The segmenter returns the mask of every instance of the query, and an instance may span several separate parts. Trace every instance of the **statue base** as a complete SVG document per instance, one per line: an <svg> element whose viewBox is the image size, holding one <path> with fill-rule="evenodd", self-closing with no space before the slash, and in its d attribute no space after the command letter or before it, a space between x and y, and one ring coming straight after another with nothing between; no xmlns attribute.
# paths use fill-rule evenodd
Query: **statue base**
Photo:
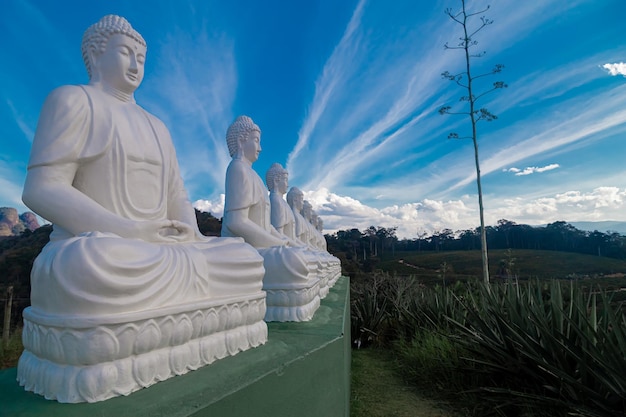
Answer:
<svg viewBox="0 0 626 417"><path fill-rule="evenodd" d="M350 417L350 312L349 279L343 276L330 292L311 321L300 323L289 322L268 324L270 338L264 345L215 362L211 365L138 391L128 396L122 396L98 403L66 404L46 400L42 397L26 391L16 383L16 368L0 370L0 415L28 417L74 417L97 416L136 417L160 416L177 417L203 417L210 416L233 417L294 417Z"/></svg>
<svg viewBox="0 0 626 417"><path fill-rule="evenodd" d="M264 286L267 296L266 302L267 306L265 317L265 321L270 322L282 322L293 321L297 322L308 321L312 319L314 314L320 306L320 280L316 280L308 286L302 286L299 288L273 288Z"/></svg>
<svg viewBox="0 0 626 417"><path fill-rule="evenodd" d="M244 297L212 300L148 311L106 316L52 316L39 313L32 307L25 309L23 335L24 351L18 362L17 380L26 390L63 403L95 402L126 395L177 375L181 375L223 358L263 344L267 341L267 325L263 320L266 310L264 291Z"/></svg>

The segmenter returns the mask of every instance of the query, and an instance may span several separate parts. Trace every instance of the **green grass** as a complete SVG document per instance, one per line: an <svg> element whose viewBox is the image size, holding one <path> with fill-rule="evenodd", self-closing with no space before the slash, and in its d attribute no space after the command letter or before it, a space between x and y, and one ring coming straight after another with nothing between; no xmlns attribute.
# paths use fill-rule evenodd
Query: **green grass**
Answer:
<svg viewBox="0 0 626 417"><path fill-rule="evenodd" d="M4 346L0 340L0 369L3 369L17 366L17 362L23 350L22 342L21 337L21 328L16 328L18 329L14 329L10 335L8 346Z"/></svg>
<svg viewBox="0 0 626 417"><path fill-rule="evenodd" d="M361 349L352 351L352 374L351 417L454 417L458 415L444 408L443 404L438 404L420 395L416 389L404 382L398 371L398 366L390 354L384 350L376 349Z"/></svg>
<svg viewBox="0 0 626 417"><path fill-rule="evenodd" d="M607 276L618 279L623 278L626 271L626 260L622 260L567 252L531 250L492 250L489 254L490 273L493 278L503 274L502 264L512 260L511 273L522 279L532 278L547 279L588 278ZM425 252L396 252L394 259L386 259L380 262L377 267L386 272L404 275L414 275L424 281L441 281L442 277L441 267L445 263L449 270L446 274L446 279L475 279L482 276L482 268L481 253L478 249L473 251Z"/></svg>

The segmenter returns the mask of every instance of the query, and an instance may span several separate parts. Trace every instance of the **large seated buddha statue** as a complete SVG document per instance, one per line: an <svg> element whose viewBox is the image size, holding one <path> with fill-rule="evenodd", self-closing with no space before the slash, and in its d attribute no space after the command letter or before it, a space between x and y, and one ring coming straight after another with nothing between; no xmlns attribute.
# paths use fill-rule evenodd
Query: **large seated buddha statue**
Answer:
<svg viewBox="0 0 626 417"><path fill-rule="evenodd" d="M258 126L248 116L239 116L228 128L226 138L231 160L226 172L224 213L222 223L222 236L231 236L242 237L248 243L255 247L263 257L265 270L263 281L263 288L267 294L267 306L266 321L305 321L310 320L320 304L319 291L319 282L316 259L286 235L278 232L271 222L271 208L267 190L262 180L251 166L259 158L261 133Z"/></svg>
<svg viewBox="0 0 626 417"><path fill-rule="evenodd" d="M181 177L173 144L165 124L134 102L134 92L143 80L147 44L123 17L108 15L87 29L82 40L82 54L91 80L88 85L63 86L50 93L43 106L33 144L22 201L38 214L54 224L50 240L34 263L31 276L31 306L24 311L24 350L18 365L18 381L25 389L62 402L93 402L128 393L266 342L265 294L262 290L263 259L254 248L239 238L211 238L201 235Z"/></svg>

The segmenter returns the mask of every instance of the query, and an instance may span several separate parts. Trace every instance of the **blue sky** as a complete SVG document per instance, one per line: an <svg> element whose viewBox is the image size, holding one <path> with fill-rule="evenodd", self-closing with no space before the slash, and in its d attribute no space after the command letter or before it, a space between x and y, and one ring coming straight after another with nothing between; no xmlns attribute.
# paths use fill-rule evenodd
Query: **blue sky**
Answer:
<svg viewBox="0 0 626 417"><path fill-rule="evenodd" d="M445 42L456 43L461 29L443 13L446 8L458 9L459 0L330 0L136 1L2 0L0 18L0 50L4 51L0 74L0 205L26 210L20 199L29 153L41 106L47 94L58 85L88 83L80 52L82 32L106 13L124 15L149 43L144 81L136 93L137 102L165 122L172 134L186 187L195 206L222 216L225 169L230 160L224 138L227 127L238 114L250 115L262 129L262 152L254 167L263 179L271 163L278 162L289 168L290 184L300 187L324 220L326 231L373 225L398 228L399 237L412 237L424 231L473 228L479 225L472 141L447 139L448 132L468 133L469 125L465 116L440 116L436 110L443 105L456 105L463 91L439 75L444 71L459 72L464 64L462 52L444 49ZM484 79L480 89L487 89L492 81L503 80L510 86L485 97L482 104L500 118L478 126L486 222L493 225L500 219L539 225L557 220L574 221L626 220L626 27L623 23L626 7L624 0L546 0L540 1L468 0L470 11L492 5L486 16L495 21L477 35L478 49L488 52L474 63L475 74L504 63L504 72Z"/></svg>

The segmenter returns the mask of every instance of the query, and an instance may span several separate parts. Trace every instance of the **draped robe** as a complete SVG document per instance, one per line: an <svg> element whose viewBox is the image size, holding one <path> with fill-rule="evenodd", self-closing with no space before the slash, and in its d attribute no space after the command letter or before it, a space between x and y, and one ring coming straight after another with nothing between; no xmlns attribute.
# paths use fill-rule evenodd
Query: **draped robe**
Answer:
<svg viewBox="0 0 626 417"><path fill-rule="evenodd" d="M197 237L188 242L156 243L123 238L106 230L94 230L74 236L61 225L54 224L50 240L34 263L31 275L31 300L33 308L48 314L73 315L117 314L205 300L214 297L233 297L260 291L264 272L261 258L255 250L240 239ZM78 167L72 186L111 212L121 217L134 220L166 220L178 201L188 202L169 132L163 123L133 102L124 102L91 86L64 86L53 91L44 104L32 149L29 168L75 162Z"/></svg>
<svg viewBox="0 0 626 417"><path fill-rule="evenodd" d="M271 223L271 208L266 187L261 179L248 163L240 159L234 158L227 168L224 216L222 227L222 236L237 236L229 227L230 217L230 212L242 209L248 209L248 218L270 234L273 227ZM316 260L307 256L300 247L275 246L267 248L256 248L264 259L264 266L266 271L264 282L264 289L307 287L311 285L311 278L316 279L317 270Z"/></svg>

